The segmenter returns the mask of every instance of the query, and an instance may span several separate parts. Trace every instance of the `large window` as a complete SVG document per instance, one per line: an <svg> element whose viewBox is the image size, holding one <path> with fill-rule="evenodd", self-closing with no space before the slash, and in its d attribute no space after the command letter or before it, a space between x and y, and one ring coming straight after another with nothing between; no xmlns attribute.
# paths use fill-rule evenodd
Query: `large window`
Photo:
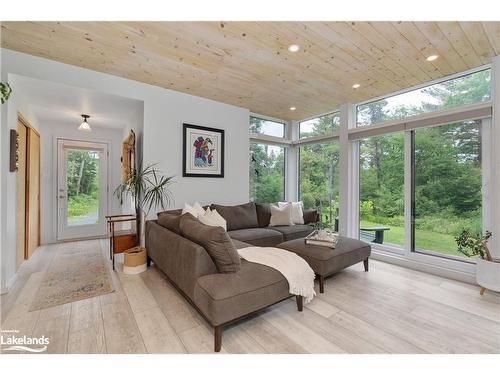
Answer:
<svg viewBox="0 0 500 375"><path fill-rule="evenodd" d="M304 121L299 123L299 138L305 138L315 136L330 134L339 129L340 125L340 112L334 112L322 116Z"/></svg>
<svg viewBox="0 0 500 375"><path fill-rule="evenodd" d="M264 119L258 117L250 116L250 120L249 131L252 133L263 134L283 138L285 137L285 124L280 122L272 121Z"/></svg>
<svg viewBox="0 0 500 375"><path fill-rule="evenodd" d="M491 96L491 84L490 86L491 73L491 69L484 70L415 90L358 106L357 109L357 126L365 126L386 121L404 118L410 116L442 109L446 109L480 102L490 100Z"/></svg>
<svg viewBox="0 0 500 375"><path fill-rule="evenodd" d="M252 142L250 145L250 200L254 202L264 202L269 203L281 201L285 200L285 149L284 147Z"/></svg>
<svg viewBox="0 0 500 375"><path fill-rule="evenodd" d="M339 180L339 143L337 140L332 142L319 144L308 145L300 147L299 160L299 172L300 176L299 189L299 193L300 199L303 203L305 208L316 208L320 209L323 225L330 227L334 227L337 214L338 204Z"/></svg>
<svg viewBox="0 0 500 375"><path fill-rule="evenodd" d="M364 139L360 141L360 158L359 181L360 205L360 238L368 242L374 241L381 244L387 244L402 247L405 239L404 216L404 137L403 133L392 134Z"/></svg>
<svg viewBox="0 0 500 375"><path fill-rule="evenodd" d="M482 185L481 171L482 149L482 132L481 121L469 121L442 126L415 130L412 135L413 174L414 182L412 190L414 225L414 252L430 252L447 255L462 256L458 253L454 237L464 229L468 229L476 233L481 233Z"/></svg>

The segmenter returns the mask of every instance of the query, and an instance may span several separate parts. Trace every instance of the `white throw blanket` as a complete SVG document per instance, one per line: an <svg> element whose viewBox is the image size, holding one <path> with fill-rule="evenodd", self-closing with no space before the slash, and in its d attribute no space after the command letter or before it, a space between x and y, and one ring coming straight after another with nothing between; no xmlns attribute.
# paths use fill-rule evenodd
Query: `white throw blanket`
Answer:
<svg viewBox="0 0 500 375"><path fill-rule="evenodd" d="M310 302L316 294L314 290L314 284L315 274L306 261L294 253L282 249L271 247L247 247L238 250L240 256L250 262L257 263L271 267L279 271L287 280L289 284L289 291L291 294L303 296L306 303Z"/></svg>

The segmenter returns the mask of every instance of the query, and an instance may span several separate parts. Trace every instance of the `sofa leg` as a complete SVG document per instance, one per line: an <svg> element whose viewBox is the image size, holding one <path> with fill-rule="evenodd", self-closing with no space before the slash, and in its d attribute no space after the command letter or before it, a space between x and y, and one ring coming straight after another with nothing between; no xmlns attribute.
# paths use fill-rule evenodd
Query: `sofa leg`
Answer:
<svg viewBox="0 0 500 375"><path fill-rule="evenodd" d="M222 338L223 326L215 326L214 329L214 351L216 352L220 352L221 350Z"/></svg>
<svg viewBox="0 0 500 375"><path fill-rule="evenodd" d="M486 289L487 288L481 287L480 290L480 295L483 295Z"/></svg>
<svg viewBox="0 0 500 375"><path fill-rule="evenodd" d="M147 267L150 267L151 265L151 261L152 261L150 257L148 255L147 257Z"/></svg>
<svg viewBox="0 0 500 375"><path fill-rule="evenodd" d="M324 293L324 281L325 277L323 275L319 275L319 285L320 293Z"/></svg>
<svg viewBox="0 0 500 375"><path fill-rule="evenodd" d="M369 260L368 258L363 261L364 267L365 272L368 272L369 270Z"/></svg>
<svg viewBox="0 0 500 375"><path fill-rule="evenodd" d="M296 300L298 311L303 311L303 296L296 295Z"/></svg>

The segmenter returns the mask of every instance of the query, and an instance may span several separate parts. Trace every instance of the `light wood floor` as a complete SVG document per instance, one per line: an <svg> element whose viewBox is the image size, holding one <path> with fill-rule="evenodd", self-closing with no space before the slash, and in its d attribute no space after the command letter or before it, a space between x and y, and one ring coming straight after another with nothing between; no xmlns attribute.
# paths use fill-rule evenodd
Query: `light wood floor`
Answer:
<svg viewBox="0 0 500 375"><path fill-rule="evenodd" d="M371 260L369 273L364 273L362 264L356 265L326 280L325 294L320 294L299 313L293 299L278 304L257 316L230 327L224 331L222 353L500 353L500 295L489 292L480 297L478 287ZM111 272L115 288L114 293L29 313L29 308L53 256L64 247L73 245L67 243L40 247L31 260L25 263L11 292L2 296L2 329L19 329L22 334L39 336L43 334L51 339L48 352L53 353L212 353L213 339L211 328L165 279L162 273L154 266L139 275L124 275L121 271ZM107 242L103 240L85 241L86 246L100 246L104 255L107 251Z"/></svg>

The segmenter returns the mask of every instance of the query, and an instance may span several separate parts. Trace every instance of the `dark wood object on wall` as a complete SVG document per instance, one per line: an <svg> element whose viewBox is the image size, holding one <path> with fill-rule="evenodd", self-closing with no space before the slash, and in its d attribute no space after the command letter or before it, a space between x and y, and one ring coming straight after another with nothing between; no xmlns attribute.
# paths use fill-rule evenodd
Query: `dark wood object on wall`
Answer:
<svg viewBox="0 0 500 375"><path fill-rule="evenodd" d="M15 172L18 170L19 164L19 138L18 133L15 129L11 129L10 132L10 169L9 167L10 172Z"/></svg>

